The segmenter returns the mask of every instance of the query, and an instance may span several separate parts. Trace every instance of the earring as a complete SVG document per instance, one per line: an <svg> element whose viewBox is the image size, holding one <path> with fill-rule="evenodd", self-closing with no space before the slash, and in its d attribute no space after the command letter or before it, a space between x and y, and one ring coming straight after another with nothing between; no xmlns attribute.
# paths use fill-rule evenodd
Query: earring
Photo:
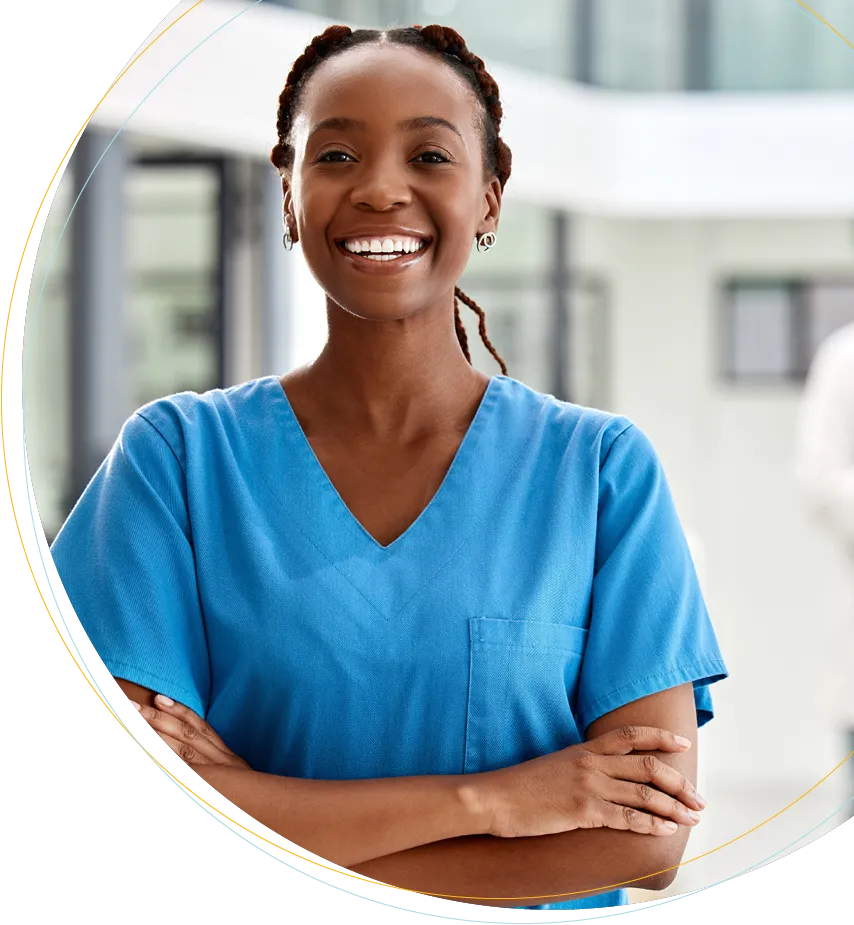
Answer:
<svg viewBox="0 0 854 925"><path fill-rule="evenodd" d="M477 249L482 252L486 251L496 243L497 237L495 233L490 231L482 234L477 238Z"/></svg>
<svg viewBox="0 0 854 925"><path fill-rule="evenodd" d="M285 231L282 238L283 246L288 251L292 250L293 246L293 240L291 236L290 230L288 226L286 226Z"/></svg>

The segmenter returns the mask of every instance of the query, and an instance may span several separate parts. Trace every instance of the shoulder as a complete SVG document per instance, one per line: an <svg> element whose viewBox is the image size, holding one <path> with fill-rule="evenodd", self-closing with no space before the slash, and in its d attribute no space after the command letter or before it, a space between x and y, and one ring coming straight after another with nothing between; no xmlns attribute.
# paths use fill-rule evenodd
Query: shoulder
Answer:
<svg viewBox="0 0 854 925"><path fill-rule="evenodd" d="M212 389L202 393L187 390L159 398L138 407L124 423L120 439L136 445L161 441L168 446L181 465L185 466L187 453L193 446L232 442L236 438L241 424L254 421L264 407L263 397L276 382L276 377L268 376L225 388Z"/></svg>
<svg viewBox="0 0 854 925"><path fill-rule="evenodd" d="M821 341L815 352L813 365L830 364L839 364L849 370L854 368L854 322L850 322L837 329Z"/></svg>
<svg viewBox="0 0 854 925"><path fill-rule="evenodd" d="M520 381L507 376L501 376L502 383L519 413L535 421L533 437L543 446L574 454L577 458L595 456L601 469L619 440L620 447L629 449L633 454L654 452L647 437L631 419L623 415L559 399L552 394L538 391Z"/></svg>
<svg viewBox="0 0 854 925"><path fill-rule="evenodd" d="M816 351L816 355L843 355L847 357L849 362L854 363L854 320L837 329L823 340Z"/></svg>
<svg viewBox="0 0 854 925"><path fill-rule="evenodd" d="M807 389L808 393L817 387L820 389L841 390L847 393L854 388L854 321L839 328L825 338L817 348L810 366L807 381Z"/></svg>

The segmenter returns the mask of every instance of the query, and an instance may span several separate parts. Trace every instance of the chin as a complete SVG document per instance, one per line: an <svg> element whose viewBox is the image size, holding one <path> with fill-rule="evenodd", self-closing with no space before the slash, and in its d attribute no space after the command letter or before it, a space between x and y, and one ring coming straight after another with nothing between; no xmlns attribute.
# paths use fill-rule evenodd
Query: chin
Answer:
<svg viewBox="0 0 854 925"><path fill-rule="evenodd" d="M418 313L420 309L412 299L409 293L402 299L400 294L386 293L378 293L371 295L366 293L363 297L355 297L351 294L345 299L338 299L332 295L328 295L331 301L352 316L368 321L400 320Z"/></svg>

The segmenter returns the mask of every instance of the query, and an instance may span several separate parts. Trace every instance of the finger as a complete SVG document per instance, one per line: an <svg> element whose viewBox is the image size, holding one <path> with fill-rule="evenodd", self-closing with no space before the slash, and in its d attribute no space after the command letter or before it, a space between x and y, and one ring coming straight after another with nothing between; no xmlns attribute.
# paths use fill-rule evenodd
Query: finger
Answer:
<svg viewBox="0 0 854 925"><path fill-rule="evenodd" d="M584 743L585 749L599 755L626 755L633 751L661 750L678 753L687 751L691 746L690 740L658 727L649 727L628 724L598 736Z"/></svg>
<svg viewBox="0 0 854 925"><path fill-rule="evenodd" d="M161 706L162 710L169 715L173 715L191 725L216 748L216 752L207 751L208 756L216 756L216 763L230 765L238 767L249 768L248 764L245 760L230 749L209 723L185 705L179 703L161 694L156 694L155 703Z"/></svg>
<svg viewBox="0 0 854 925"><path fill-rule="evenodd" d="M180 720L154 707L139 704L134 701L131 701L141 715L156 731L168 733L177 738L181 735L182 724Z"/></svg>
<svg viewBox="0 0 854 925"><path fill-rule="evenodd" d="M201 735L209 740L221 750L230 754L234 754L209 724L190 708L159 693L155 697L155 703L163 712L193 726Z"/></svg>
<svg viewBox="0 0 854 925"><path fill-rule="evenodd" d="M683 804L695 809L703 809L706 805L705 800L700 796L692 783L675 769L653 755L629 755L627 756L604 756L599 759L599 769L616 780L650 784L659 790L675 798Z"/></svg>
<svg viewBox="0 0 854 925"><path fill-rule="evenodd" d="M154 707L136 705L140 713L158 734L165 734L178 741L190 746L198 753L203 754L209 763L227 763L228 759L216 745L205 737L192 725L180 719Z"/></svg>
<svg viewBox="0 0 854 925"><path fill-rule="evenodd" d="M673 835L678 829L678 825L671 820L664 819L635 808L606 802L600 813L605 827L658 836Z"/></svg>
<svg viewBox="0 0 854 925"><path fill-rule="evenodd" d="M670 820L686 826L694 826L700 822L700 814L675 798L658 790L646 783L630 783L619 780L610 780L600 789L601 796L612 803L621 806L639 809L646 813Z"/></svg>
<svg viewBox="0 0 854 925"><path fill-rule="evenodd" d="M176 739L165 733L158 731L158 735L174 750L182 760L189 765L212 764L214 763L198 751L190 744Z"/></svg>

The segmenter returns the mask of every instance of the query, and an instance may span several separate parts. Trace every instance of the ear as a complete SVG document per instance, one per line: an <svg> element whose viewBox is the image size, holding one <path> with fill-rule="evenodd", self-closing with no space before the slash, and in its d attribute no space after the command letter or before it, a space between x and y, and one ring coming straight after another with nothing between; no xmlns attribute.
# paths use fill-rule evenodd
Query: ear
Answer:
<svg viewBox="0 0 854 925"><path fill-rule="evenodd" d="M500 181L497 177L493 177L486 189L484 195L486 208L482 215L480 225L484 226L478 230L478 235L488 231L496 231L498 227L498 223L500 214L502 191Z"/></svg>
<svg viewBox="0 0 854 925"><path fill-rule="evenodd" d="M283 207L283 222L290 230L292 240L296 243L298 239L297 223L292 210L292 197L290 183L286 175L282 175Z"/></svg>

